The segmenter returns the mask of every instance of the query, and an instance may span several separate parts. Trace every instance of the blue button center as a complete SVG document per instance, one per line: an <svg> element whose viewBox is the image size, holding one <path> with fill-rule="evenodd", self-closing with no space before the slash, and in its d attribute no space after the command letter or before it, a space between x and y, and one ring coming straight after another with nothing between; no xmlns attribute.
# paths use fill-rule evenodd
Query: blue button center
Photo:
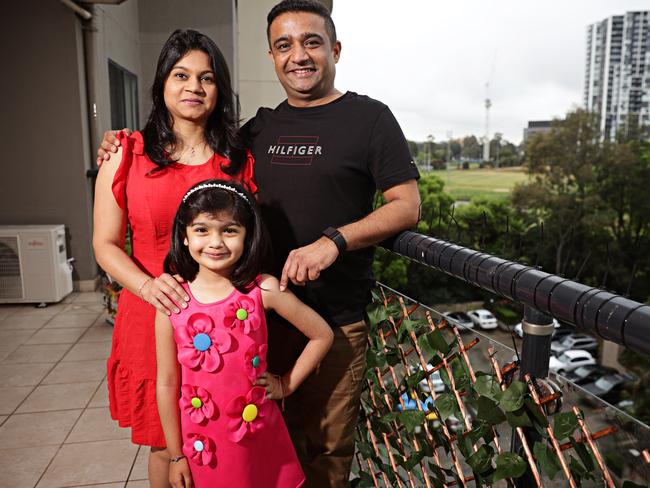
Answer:
<svg viewBox="0 0 650 488"><path fill-rule="evenodd" d="M196 349L200 351L204 351L208 349L211 345L211 340L209 335L204 333L200 333L195 336L193 340L193 344Z"/></svg>
<svg viewBox="0 0 650 488"><path fill-rule="evenodd" d="M198 452L200 452L204 450L204 445L202 441L198 440L194 442L194 449Z"/></svg>

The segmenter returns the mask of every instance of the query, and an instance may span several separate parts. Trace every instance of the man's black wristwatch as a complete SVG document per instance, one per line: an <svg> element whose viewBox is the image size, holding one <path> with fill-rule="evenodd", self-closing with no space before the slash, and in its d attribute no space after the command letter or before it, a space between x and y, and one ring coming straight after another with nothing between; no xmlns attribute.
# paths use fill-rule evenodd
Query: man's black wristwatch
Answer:
<svg viewBox="0 0 650 488"><path fill-rule="evenodd" d="M321 234L332 240L335 244L339 252L339 254L343 253L346 249L347 245L346 241L344 237L336 228L332 227L327 227Z"/></svg>

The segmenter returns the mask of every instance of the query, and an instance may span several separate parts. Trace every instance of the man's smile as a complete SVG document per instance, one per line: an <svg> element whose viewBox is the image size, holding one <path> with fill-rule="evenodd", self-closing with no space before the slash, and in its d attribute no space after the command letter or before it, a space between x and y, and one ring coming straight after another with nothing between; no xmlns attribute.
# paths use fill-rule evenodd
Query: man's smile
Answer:
<svg viewBox="0 0 650 488"><path fill-rule="evenodd" d="M312 67L307 67L309 68L301 68L290 70L289 73L290 74L297 77L308 77L310 76L317 71L316 69Z"/></svg>

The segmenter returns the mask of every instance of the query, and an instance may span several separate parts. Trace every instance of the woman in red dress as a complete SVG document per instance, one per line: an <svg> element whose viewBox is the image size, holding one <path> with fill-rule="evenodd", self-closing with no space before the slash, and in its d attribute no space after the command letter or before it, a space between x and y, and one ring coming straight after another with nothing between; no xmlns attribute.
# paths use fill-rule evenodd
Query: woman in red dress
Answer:
<svg viewBox="0 0 650 488"><path fill-rule="evenodd" d="M128 136L122 133L118 136L120 149L101 165L96 184L93 245L97 261L104 270L124 287L120 296L108 368L108 384L111 416L123 427L131 427L133 443L152 447L149 462L149 480L153 487L168 487L168 457L156 404L156 364L154 330L155 309L171 315L186 307L189 297L173 276L163 273L163 261L168 251L173 218L182 197L189 188L200 181L213 178L234 179L254 191L252 158L238 141L235 105L228 68L220 49L207 37L193 30L177 30L168 39L161 52L152 89L152 109L144 130ZM131 256L124 251L127 222L131 232Z"/></svg>

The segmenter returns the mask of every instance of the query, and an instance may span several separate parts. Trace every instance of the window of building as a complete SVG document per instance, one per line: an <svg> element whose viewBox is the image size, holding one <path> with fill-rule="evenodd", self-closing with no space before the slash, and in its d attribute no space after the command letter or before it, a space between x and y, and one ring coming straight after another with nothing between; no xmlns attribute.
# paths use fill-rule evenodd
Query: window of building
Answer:
<svg viewBox="0 0 650 488"><path fill-rule="evenodd" d="M110 103L111 107L111 127L116 128L122 128L127 127L135 129L139 127L138 101L137 84L137 77L132 73L111 60L108 61L109 75Z"/></svg>

